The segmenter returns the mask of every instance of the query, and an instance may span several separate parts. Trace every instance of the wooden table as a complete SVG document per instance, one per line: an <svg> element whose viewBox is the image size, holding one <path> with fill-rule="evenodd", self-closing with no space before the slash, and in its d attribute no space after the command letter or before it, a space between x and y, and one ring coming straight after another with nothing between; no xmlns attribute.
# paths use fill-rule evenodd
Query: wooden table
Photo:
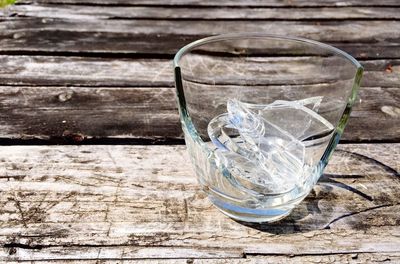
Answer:
<svg viewBox="0 0 400 264"><path fill-rule="evenodd" d="M328 0L323 2L314 0L261 1L227 0L216 1L148 0L21 0L19 4L1 11L0 30L0 146L0 260L6 263L23 260L50 262L87 260L91 263L165 263L286 263L377 262L400 263L400 1ZM212 206L197 184L186 153L175 104L171 60L178 48L191 41L208 35L241 31L256 31L305 37L329 43L354 55L366 68L357 104L341 142L324 175L307 199L285 220L272 224L242 224L225 217Z"/></svg>

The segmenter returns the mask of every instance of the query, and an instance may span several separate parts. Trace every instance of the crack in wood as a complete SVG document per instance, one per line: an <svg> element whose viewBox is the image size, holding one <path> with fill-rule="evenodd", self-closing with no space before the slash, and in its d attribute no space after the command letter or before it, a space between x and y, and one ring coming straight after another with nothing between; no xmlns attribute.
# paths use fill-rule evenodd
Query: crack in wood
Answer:
<svg viewBox="0 0 400 264"><path fill-rule="evenodd" d="M117 172L123 172L122 169L122 167L119 167L117 161L111 153L110 149L108 147L106 152L108 156L111 160ZM122 178L120 178L117 184L116 189L114 195L114 199L112 203L112 205L116 205L118 200L118 197L122 181ZM107 203L106 208L105 220L109 220L108 217L108 216L110 212L110 204L108 204ZM106 237L109 237L112 225L113 222L111 220L108 229L106 233ZM99 253L100 255L101 250L100 248Z"/></svg>
<svg viewBox="0 0 400 264"><path fill-rule="evenodd" d="M323 229L330 229L330 226L334 223L347 217L348 217L366 212L382 208L394 206L398 205L400 204L387 204L383 205L380 205L368 208L354 212L348 213L340 216L330 221Z"/></svg>
<svg viewBox="0 0 400 264"><path fill-rule="evenodd" d="M22 139L18 138L0 138L0 146L31 145L97 145L185 145L185 142L183 138L178 138L162 137L164 138L148 136L150 137L140 137L132 138L126 137L116 138L108 137L110 138L102 137L86 137L83 141L79 142L67 141L64 137L60 137L54 136L45 137L38 135L31 138Z"/></svg>
<svg viewBox="0 0 400 264"><path fill-rule="evenodd" d="M3 245L3 248L16 248L29 249L40 250L47 246L39 245L33 245L20 243L10 242L12 243L7 243Z"/></svg>
<svg viewBox="0 0 400 264"><path fill-rule="evenodd" d="M335 151L346 153L350 155L355 157L357 159L362 159L366 160L371 161L377 165L380 166L387 172L391 175L396 177L396 178L400 180L400 173L395 169L390 166L383 163L374 158L358 153L346 150L339 149Z"/></svg>
<svg viewBox="0 0 400 264"><path fill-rule="evenodd" d="M296 257L309 256L321 256L340 255L345 255L364 254L368 253L373 254L378 252L374 251L370 251L367 250L363 251L339 251L335 252L307 253L293 253L295 254L289 253L255 253L251 252L247 253L245 251L244 256L245 259L249 256L253 257L256 256L284 256L292 258Z"/></svg>
<svg viewBox="0 0 400 264"><path fill-rule="evenodd" d="M184 217L183 221L185 222L187 221L189 216L188 214L188 210L187 199L185 198L183 199L184 211Z"/></svg>
<svg viewBox="0 0 400 264"><path fill-rule="evenodd" d="M373 201L373 197L369 196L371 195L366 194L359 190L353 187L333 179L328 176L324 177L326 175L323 175L319 181L321 183L330 184L335 186L352 192L360 196L369 201Z"/></svg>
<svg viewBox="0 0 400 264"><path fill-rule="evenodd" d="M27 223L25 218L24 213L22 209L19 201L12 198L11 200L14 201L15 204L17 208L19 213L20 213L20 218L21 222L26 229L27 227Z"/></svg>

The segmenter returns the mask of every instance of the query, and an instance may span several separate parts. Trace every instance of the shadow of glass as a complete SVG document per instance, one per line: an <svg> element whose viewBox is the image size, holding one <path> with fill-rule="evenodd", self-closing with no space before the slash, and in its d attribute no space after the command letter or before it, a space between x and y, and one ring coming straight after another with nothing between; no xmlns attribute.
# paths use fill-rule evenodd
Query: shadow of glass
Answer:
<svg viewBox="0 0 400 264"><path fill-rule="evenodd" d="M336 224L340 220L342 224L348 224L352 228L368 228L369 223L360 225L362 213L398 204L398 193L400 189L400 185L399 181L400 175L398 171L391 167L375 159L361 154L339 149L337 152L348 158L350 162L360 163L365 166L358 165L358 171L353 170L351 175L341 174L323 174L310 193L292 212L289 216L279 221L271 223L252 223L236 221L241 224L258 230L264 232L275 234L284 234L305 233L313 230L330 229L332 224ZM370 182L369 186L375 187L371 189L366 188L363 184L355 184L359 181L362 182ZM373 166L377 169L374 173L370 173L369 170L364 170L364 168ZM349 221L348 217L353 217L356 216L356 220ZM385 184L385 180L389 180L390 185Z"/></svg>

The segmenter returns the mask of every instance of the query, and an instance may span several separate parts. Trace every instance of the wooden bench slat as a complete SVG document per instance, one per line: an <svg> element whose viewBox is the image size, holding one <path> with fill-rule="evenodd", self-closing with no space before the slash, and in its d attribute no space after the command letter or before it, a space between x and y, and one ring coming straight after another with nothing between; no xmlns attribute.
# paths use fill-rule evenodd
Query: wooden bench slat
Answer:
<svg viewBox="0 0 400 264"><path fill-rule="evenodd" d="M394 260L399 253L400 230L398 224L400 204L400 185L399 172L400 144L345 144L338 147L324 175L309 196L287 219L275 224L245 226L227 218L212 206L197 184L184 146L19 146L1 147L0 158L4 166L0 172L1 207L2 211L0 222L0 243L4 248L0 253L1 260L100 259L177 258L239 258L248 255L273 255L290 256L304 260L308 254L319 255L342 254L344 259L350 254L371 254L375 257L394 255Z"/></svg>
<svg viewBox="0 0 400 264"><path fill-rule="evenodd" d="M347 254L332 254L316 255L290 256L262 255L253 256L248 254L244 257L236 258L228 257L221 259L212 256L212 258L197 258L165 259L124 259L122 263L127 264L186 264L190 263L195 264L225 264L229 263L238 264L256 264L260 263L273 264L295 264L312 263L329 264L333 262L342 263L357 263L357 261L362 263L375 262L379 262L396 263L400 261L400 253L351 253ZM97 252L102 252L102 254L116 254L117 251L124 256L126 248L120 249L120 247L103 247L101 248L97 248ZM44 249L45 253L36 254L37 258L43 256L54 257L57 250L61 251L61 249L53 249L53 251ZM63 251L68 253L63 254L67 256L83 251L75 248L64 248ZM121 260L117 258L113 259L102 260L102 263L107 264L120 264ZM78 260L64 259L63 262L69 264L77 264L81 263L83 259ZM61 260L41 260L40 264L50 264L59 263ZM90 264L96 264L100 261L96 260L84 259L85 263ZM85 248L85 255L89 255L91 250L96 253L96 249ZM16 261L8 261L7 264L16 264L21 263ZM21 252L28 252L30 250L20 249ZM155 249L158 250L165 250L165 248ZM55 254L49 253L51 251ZM179 253L183 251L182 249Z"/></svg>
<svg viewBox="0 0 400 264"><path fill-rule="evenodd" d="M374 0L369 1L357 0L347 0L343 1L333 0L326 0L322 2L317 0L308 1L306 0L286 1L274 0L265 1L261 0L251 1L242 0L238 1L234 0L228 0L216 1L208 0L204 1L200 0L174 0L170 1L154 0L137 0L135 1L125 0L56 0L34 0L33 3L56 3L79 4L86 3L104 5L144 5L155 6L159 5L168 6L219 6L276 6L281 7L283 6L296 7L313 6L311 7L330 6L353 6L351 5L360 6L400 6L399 2L395 0L388 0L384 1ZM22 0L21 3L29 2L25 0Z"/></svg>
<svg viewBox="0 0 400 264"><path fill-rule="evenodd" d="M373 253L347 253L340 254L336 253L319 255L295 255L266 255L239 257L217 257L218 250L209 250L206 252L193 248L168 248L162 247L149 249L129 246L129 247L113 246L109 247L84 248L80 247L63 247L45 248L36 252L31 250L22 248L17 250L18 254L14 258L8 257L7 264L16 264L20 261L13 261L13 259L35 260L39 260L41 264L51 264L63 262L69 264L78 264L84 262L88 264L96 264L100 261L105 264L120 264L122 259L124 264L186 264L190 263L197 264L224 264L228 263L239 264L256 264L260 263L273 264L299 264L316 262L321 264L340 263L377 263L381 262L394 263L398 263L400 259L400 253L389 252ZM147 256L154 252L155 257L164 252L166 258L176 254L176 259L161 259L143 258L142 254ZM192 258L179 258L181 255L192 256Z"/></svg>
<svg viewBox="0 0 400 264"><path fill-rule="evenodd" d="M187 19L210 20L273 20L335 20L358 19L400 19L400 8L392 7L370 7L366 6L348 7L341 7L303 8L295 9L288 7L272 8L274 7L223 7L215 8L199 7L195 8L191 7L178 8L171 6L158 7L134 6L104 6L82 5L37 4L35 5L17 5L10 7L6 14L12 14L15 16L32 17L49 18L84 19L95 20L120 19Z"/></svg>
<svg viewBox="0 0 400 264"><path fill-rule="evenodd" d="M174 88L112 88L90 87L22 87L2 86L0 90L0 98L2 106L0 110L0 137L23 138L35 138L48 139L60 137L69 137L74 134L89 138L146 138L150 139L165 138L182 138L182 132L180 126L178 112L176 105ZM396 141L400 140L400 133L398 123L399 117L397 103L399 99L399 88L363 87L359 93L360 100L353 109L351 117L342 139L350 141L364 141L373 140Z"/></svg>
<svg viewBox="0 0 400 264"><path fill-rule="evenodd" d="M162 59L93 58L73 56L74 57L56 56L28 56L0 55L0 63L4 66L0 68L0 85L51 86L88 86L111 87L173 87L174 85L172 60ZM365 68L362 83L362 87L386 87L390 88L397 87L400 82L400 59L388 59L386 60L365 60L360 62ZM296 74L305 76L303 78L311 78L314 74L308 69L299 68L297 63L310 63L310 59L306 57L293 58L287 57L269 58L274 63L268 64L269 59L263 58L264 63L262 66L263 71L267 72L269 68L271 72L280 62L284 65L295 70ZM257 68L257 62L254 62L254 67L248 67L253 65L251 61L256 59L251 58L247 61L243 56L238 63L244 67ZM255 71L250 72L254 75L258 73Z"/></svg>
<svg viewBox="0 0 400 264"><path fill-rule="evenodd" d="M2 55L0 59L2 66L0 70L0 97L1 101L0 116L1 137L27 138L32 137L39 138L60 137L78 133L85 137L138 138L182 138L182 133L180 127L173 86L172 65L171 60L143 59L116 59L44 56L12 56ZM365 65L365 72L359 96L361 100L354 108L343 138L350 141L371 140L398 141L400 134L398 125L399 113L398 107L400 75L400 60L374 60L361 62ZM211 93L201 95L204 100L210 100ZM282 58L286 63L290 63L290 59ZM273 58L274 62L280 58Z"/></svg>
<svg viewBox="0 0 400 264"><path fill-rule="evenodd" d="M74 56L70 57L60 56L28 56L0 55L0 63L4 66L0 68L0 85L49 86L88 86L111 87L174 87L172 60L162 59L95 58ZM361 87L386 87L390 88L397 87L400 82L400 59L388 59L386 60L364 60L360 62L365 68ZM271 71L281 63L289 68L293 68L296 74L311 78L314 74L307 68L298 67L299 63L310 63L309 57L292 58L288 57L263 58L262 70L266 72ZM244 67L254 68L258 65L255 58L249 58L241 57L238 63ZM250 72L254 75L258 73L254 70ZM268 64L269 60L275 64Z"/></svg>
<svg viewBox="0 0 400 264"><path fill-rule="evenodd" d="M173 20L125 20L113 19L109 20L97 19L79 19L27 17L4 17L0 24L0 44L2 53L71 53L76 54L83 53L106 54L149 54L154 56L158 54L175 54L179 48L188 43L203 37L217 34L237 32L263 32L274 34L299 36L329 43L348 52L357 58L400 58L400 44L399 39L395 37L400 30L400 21L389 20L359 21L323 21L319 22L311 21L256 21L218 21L196 20L185 21Z"/></svg>

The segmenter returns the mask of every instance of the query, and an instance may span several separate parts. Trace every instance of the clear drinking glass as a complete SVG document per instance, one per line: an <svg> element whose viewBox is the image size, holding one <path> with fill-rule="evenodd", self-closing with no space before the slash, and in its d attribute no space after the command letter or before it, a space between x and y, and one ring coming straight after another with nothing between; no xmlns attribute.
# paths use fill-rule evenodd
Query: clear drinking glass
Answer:
<svg viewBox="0 0 400 264"><path fill-rule="evenodd" d="M346 124L358 90L363 70L362 66L350 55L329 45L306 39L291 37L248 33L250 34L231 34L205 38L194 42L180 49L174 59L175 80L181 121L187 146L198 180L214 205L227 215L238 220L250 222L269 222L278 220L288 215L294 207L306 197L322 174Z"/></svg>

